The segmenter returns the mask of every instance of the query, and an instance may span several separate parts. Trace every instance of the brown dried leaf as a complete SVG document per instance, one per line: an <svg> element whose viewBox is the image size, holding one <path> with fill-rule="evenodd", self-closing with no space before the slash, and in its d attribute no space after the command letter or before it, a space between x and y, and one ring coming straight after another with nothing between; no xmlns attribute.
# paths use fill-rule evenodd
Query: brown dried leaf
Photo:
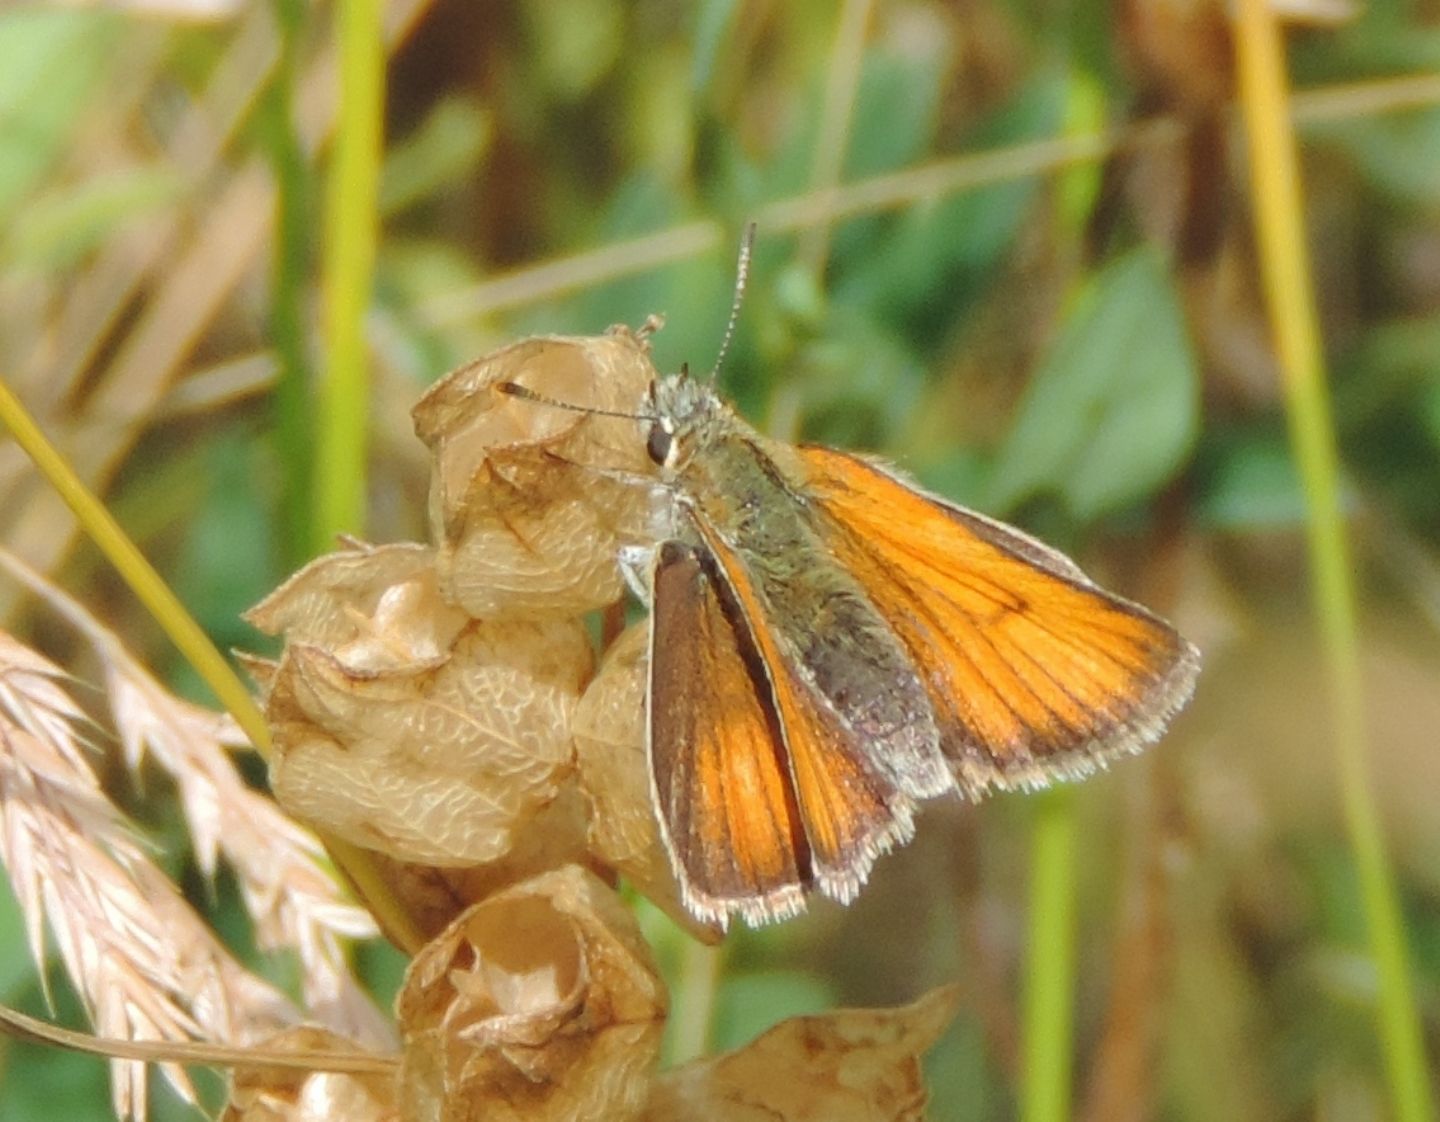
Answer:
<svg viewBox="0 0 1440 1122"><path fill-rule="evenodd" d="M430 498L431 533L439 544L438 571L443 595L477 618L514 614L575 615L617 600L624 590L616 559L618 547L642 534L650 516L644 481L655 477L635 420L586 414L505 394L494 387L512 381L556 402L628 413L640 412L654 375L645 334L618 327L601 337L536 337L507 347L453 372L430 389L412 411L417 433L435 455Z"/></svg>
<svg viewBox="0 0 1440 1122"><path fill-rule="evenodd" d="M615 893L586 871L572 866L534 878L471 908L415 958L396 1004L404 1045L401 1084L402 1118L451 1122L584 1122L618 1122L638 1116L648 1094L666 1008L665 992L647 944Z"/></svg>
<svg viewBox="0 0 1440 1122"><path fill-rule="evenodd" d="M954 1015L960 998L956 987L941 987L909 1005L895 1009L854 1009L787 1019L742 1048L714 1057L698 1060L663 1074L656 1082L643 1122L917 1122L923 1118L927 1099L919 1059L944 1030Z"/></svg>
<svg viewBox="0 0 1440 1122"><path fill-rule="evenodd" d="M644 730L648 626L644 621L631 627L612 645L598 674L587 688L575 710L573 725L579 785L589 804L589 850L600 861L619 872L687 931L706 942L716 942L724 936L720 928L700 923L685 906L672 867L659 836L651 792Z"/></svg>
<svg viewBox="0 0 1440 1122"><path fill-rule="evenodd" d="M574 620L512 621L504 624L471 622L436 663L429 655L412 668L377 669L378 660L367 656L362 670L343 660L356 646L351 642L341 656L314 646L292 643L284 656L266 708L277 746L271 781L277 798L288 811L341 837L406 861L452 868L495 861L512 849L517 831L554 799L572 768L570 714L592 666L592 652L582 624ZM387 649L385 627L378 627L370 650ZM405 624L397 629L411 635L417 629Z"/></svg>
<svg viewBox="0 0 1440 1122"><path fill-rule="evenodd" d="M394 1122L398 1117L395 1082L391 1078L379 1075L313 1071L263 1066L236 1070L231 1086L229 1103L220 1117L222 1122ZM319 1028L297 1026L262 1043L264 1049L300 1055L319 1051L363 1053L357 1044L345 1038Z"/></svg>

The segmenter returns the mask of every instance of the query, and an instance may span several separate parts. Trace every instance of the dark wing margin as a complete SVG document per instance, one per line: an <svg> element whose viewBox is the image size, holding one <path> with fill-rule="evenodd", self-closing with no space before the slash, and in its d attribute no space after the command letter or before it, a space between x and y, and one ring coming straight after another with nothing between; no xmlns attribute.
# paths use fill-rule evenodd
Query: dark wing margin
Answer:
<svg viewBox="0 0 1440 1122"><path fill-rule="evenodd" d="M793 611L813 596L814 588L773 581L763 592L760 559L729 550L705 523L697 522L697 530L706 540L729 609L742 620L767 675L770 702L783 742L792 786L808 846L814 882L823 893L845 904L856 898L877 858L913 837L913 798L893 773L896 765L894 741L872 734L847 718L855 710L821 686L848 677L871 696L887 689L898 696L905 685L917 696L930 747L942 769L933 720L920 683L908 668L900 681L882 677L859 661L843 675L817 673L814 662L795 657L794 649L825 650L828 657L845 660L854 654L833 643L835 629L852 617L831 613L809 619L809 628L829 633L810 636ZM890 645L896 642L865 601L855 601L865 608L864 622L841 640L852 645L876 628ZM777 600L783 600L786 611L776 613ZM943 772L947 789L953 785L947 770Z"/></svg>
<svg viewBox="0 0 1440 1122"><path fill-rule="evenodd" d="M788 918L804 910L804 888L809 879L809 854L765 670L741 613L725 601L725 587L695 549L675 541L661 545L654 570L649 669L648 753L653 796L662 838L677 872L685 904L697 917L724 927L736 912L752 925Z"/></svg>

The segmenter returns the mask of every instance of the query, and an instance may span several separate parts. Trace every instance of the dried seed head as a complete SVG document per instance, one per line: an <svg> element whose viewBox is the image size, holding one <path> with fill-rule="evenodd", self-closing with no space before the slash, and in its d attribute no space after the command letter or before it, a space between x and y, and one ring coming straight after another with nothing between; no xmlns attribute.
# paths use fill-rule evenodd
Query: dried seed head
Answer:
<svg viewBox="0 0 1440 1122"><path fill-rule="evenodd" d="M237 1069L232 1080L229 1100L219 1122L399 1122L394 1080L380 1075L313 1071L260 1066ZM362 1052L353 1042L326 1030L312 1027L295 1027L260 1044L265 1050L291 1053L300 1058L311 1052Z"/></svg>
<svg viewBox="0 0 1440 1122"><path fill-rule="evenodd" d="M407 1116L453 1122L482 1118L487 1122L545 1122L562 1119L624 1120L637 1117L648 1095L666 1008L664 989L648 947L615 893L587 872L572 866L534 878L472 907L416 956L396 1004L404 1047L400 1092Z"/></svg>
<svg viewBox="0 0 1440 1122"><path fill-rule="evenodd" d="M594 680L590 683L576 708L573 723L579 785L589 805L589 850L597 859L619 872L684 928L707 942L718 941L723 932L698 921L684 904L673 870L659 837L652 800L644 731L648 625L640 622L626 631L612 646Z"/></svg>
<svg viewBox="0 0 1440 1122"><path fill-rule="evenodd" d="M298 571L244 616L254 627L270 635L285 634L288 643L324 647L351 671L413 670L441 664L467 617L440 598L434 568L435 550L412 542L376 546L354 543L346 549L320 557Z"/></svg>
<svg viewBox="0 0 1440 1122"><path fill-rule="evenodd" d="M571 771L570 714L591 665L591 651L583 628L576 620L468 624L437 667L424 662L416 670L356 671L319 646L291 645L282 661L267 707L277 746L271 781L278 799L291 812L349 840L405 860L443 867L459 867L498 860L512 850L517 832L554 798Z"/></svg>
<svg viewBox="0 0 1440 1122"><path fill-rule="evenodd" d="M575 406L639 414L655 373L643 338L623 327L601 337L528 339L460 368L433 386L412 411L417 432L435 454L430 496L431 529L439 549L437 571L444 596L478 619L502 615L572 615L603 606L624 593L615 555L620 544L642 533L649 520L649 497L643 482L655 469L644 453L636 421L577 412L499 392L501 383L516 383L544 397Z"/></svg>
<svg viewBox="0 0 1440 1122"><path fill-rule="evenodd" d="M518 834L554 802L574 769L569 716L594 663L589 641L579 620L473 621L441 599L436 585L432 550L412 545L356 548L319 559L298 573L249 614L258 627L287 630L290 643L270 683L266 712L276 740L271 785L286 810L347 840L402 860L451 869L499 861L512 852Z"/></svg>

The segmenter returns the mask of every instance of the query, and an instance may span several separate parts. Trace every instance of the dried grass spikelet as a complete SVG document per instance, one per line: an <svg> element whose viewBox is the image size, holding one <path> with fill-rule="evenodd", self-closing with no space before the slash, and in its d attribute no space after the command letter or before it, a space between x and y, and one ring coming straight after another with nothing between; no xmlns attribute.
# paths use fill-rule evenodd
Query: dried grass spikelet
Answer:
<svg viewBox="0 0 1440 1122"><path fill-rule="evenodd" d="M937 1040L955 1014L959 999L956 987L942 987L906 1006L893 1009L849 1009L787 1019L738 1050L690 1062L657 1079L643 1122L917 1122L924 1118L927 1099L919 1058Z"/></svg>
<svg viewBox="0 0 1440 1122"><path fill-rule="evenodd" d="M554 803L573 767L569 717L594 661L581 621L513 619L503 623L468 620L438 597L430 550L409 545L354 549L320 559L303 569L248 615L258 627L288 630L290 642L270 684L266 710L277 748L271 778L276 796L289 812L350 841L405 861L443 868L474 866L502 858L514 848L516 832Z"/></svg>
<svg viewBox="0 0 1440 1122"><path fill-rule="evenodd" d="M67 676L55 665L0 631L0 857L21 910L31 954L42 967L48 958L44 929L48 924L55 949L100 1036L142 1041L180 1041L203 1036L219 1040L241 1040L273 1031L296 1015L283 995L239 965L144 851L117 807L107 798L87 760L87 738L92 731L82 710L64 689ZM112 1095L117 1116L143 1117L148 1073L143 1063L126 1060L116 1062ZM194 1101L190 1082L180 1066L166 1064L162 1070L181 1096Z"/></svg>
<svg viewBox="0 0 1440 1122"><path fill-rule="evenodd" d="M395 1081L387 1075L303 1070L262 1065L237 1069L231 1081L229 1100L219 1122L398 1122ZM293 1053L297 1056L316 1051L362 1053L352 1041L323 1029L304 1026L287 1030L260 1044L265 1051Z"/></svg>
<svg viewBox="0 0 1440 1122"><path fill-rule="evenodd" d="M292 950L298 955L306 1015L366 1043L385 1045L393 1041L392 1029L350 972L342 940L372 937L377 931L369 913L345 900L341 887L323 865L321 843L286 815L269 797L248 787L228 751L249 743L232 720L187 703L166 690L111 630L102 625L78 600L0 549L0 568L33 592L90 644L103 674L106 699L126 764L135 772L149 759L173 780L198 867L205 876L214 877L222 860L233 870L244 907L253 920L256 946L265 951ZM236 996L236 990L254 990L242 977L226 984L221 1014L254 1006L254 997ZM202 1011L197 1020L208 1028L219 1022ZM220 1039L235 1039L237 1032L218 1033Z"/></svg>
<svg viewBox="0 0 1440 1122"><path fill-rule="evenodd" d="M509 346L458 369L434 385L412 410L416 431L435 456L430 492L431 533L438 546L437 571L444 596L478 619L502 615L575 615L615 601L624 591L616 559L618 547L644 529L649 515L646 491L624 476L654 476L633 420L591 415L517 398L495 388L511 381L559 403L631 413L640 411L654 375L647 338L658 322L637 331L618 326L599 337L534 337Z"/></svg>
<svg viewBox="0 0 1440 1122"><path fill-rule="evenodd" d="M647 944L615 893L585 870L571 866L529 880L470 908L414 959L396 1005L404 1047L401 1081L402 1118L449 1122L620 1122L638 1116L648 1096L666 1009L665 990Z"/></svg>
<svg viewBox="0 0 1440 1122"><path fill-rule="evenodd" d="M579 783L589 805L588 842L591 854L616 871L690 933L705 942L717 942L724 936L720 928L698 921L685 906L672 867L659 836L651 792L644 731L648 628L644 622L632 626L611 646L599 671L584 693L574 713L574 735Z"/></svg>

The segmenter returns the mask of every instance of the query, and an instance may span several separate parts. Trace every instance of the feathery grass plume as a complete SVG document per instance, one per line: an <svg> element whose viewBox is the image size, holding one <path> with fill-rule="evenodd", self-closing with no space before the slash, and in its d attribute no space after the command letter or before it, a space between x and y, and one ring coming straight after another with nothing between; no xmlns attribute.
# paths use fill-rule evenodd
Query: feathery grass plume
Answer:
<svg viewBox="0 0 1440 1122"><path fill-rule="evenodd" d="M42 972L46 956L44 928L47 923L63 964L100 1035L140 1040L182 1040L202 1036L220 1040L242 1040L285 1024L296 1015L284 997L238 964L143 852L119 810L107 799L86 759L84 713L64 687L62 669L0 631L0 854L25 918L28 945ZM136 1061L116 1061L112 1100L118 1115L141 1118L146 1110L146 1067ZM178 1066L162 1069L179 1094L194 1102L193 1088Z"/></svg>
<svg viewBox="0 0 1440 1122"><path fill-rule="evenodd" d="M387 1023L349 972L342 940L373 938L378 932L370 914L345 900L343 891L322 865L324 851L315 837L288 817L270 798L247 787L226 749L247 747L249 743L229 719L179 699L159 684L112 633L67 594L0 549L0 565L42 598L83 636L97 654L104 675L108 705L127 765L137 773L147 754L175 781L200 870L212 877L222 856L234 871L245 908L254 921L256 942L264 951L294 950L301 964L301 987L308 1016L359 1041L384 1046L394 1042Z"/></svg>

